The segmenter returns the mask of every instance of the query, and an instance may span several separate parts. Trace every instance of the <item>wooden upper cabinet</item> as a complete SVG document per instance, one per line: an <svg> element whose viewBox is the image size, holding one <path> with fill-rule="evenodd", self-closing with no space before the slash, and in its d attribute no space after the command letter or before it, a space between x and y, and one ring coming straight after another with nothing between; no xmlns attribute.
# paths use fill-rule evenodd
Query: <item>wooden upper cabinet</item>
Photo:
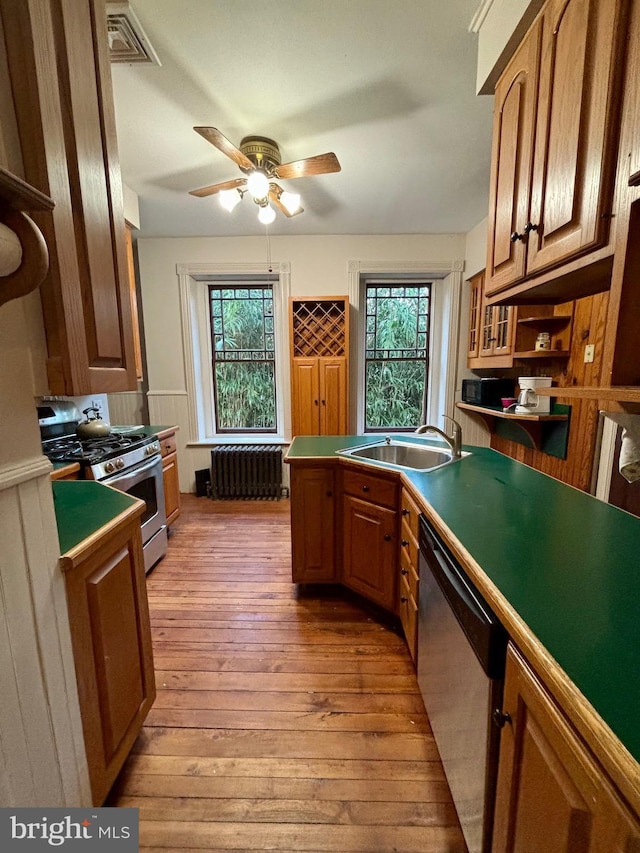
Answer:
<svg viewBox="0 0 640 853"><path fill-rule="evenodd" d="M526 241L517 238L528 222L538 73L542 24L539 19L529 32L498 83L495 91L488 238L488 253L485 280L485 292L492 293L503 289L524 276L526 271Z"/></svg>
<svg viewBox="0 0 640 853"><path fill-rule="evenodd" d="M468 345L467 356L470 359L478 357L480 336L482 298L484 290L484 271L469 279L470 289L469 316Z"/></svg>
<svg viewBox="0 0 640 853"><path fill-rule="evenodd" d="M104 0L0 0L12 89L26 180L55 200L54 210L36 215L50 253L50 271L41 288L48 353L47 369L51 393L74 394L132 390L137 386L128 278L122 186L117 151Z"/></svg>
<svg viewBox="0 0 640 853"><path fill-rule="evenodd" d="M548 0L496 88L486 294L496 294L514 285L607 245L612 211L619 107L618 82L625 52L621 48L627 0Z"/></svg>

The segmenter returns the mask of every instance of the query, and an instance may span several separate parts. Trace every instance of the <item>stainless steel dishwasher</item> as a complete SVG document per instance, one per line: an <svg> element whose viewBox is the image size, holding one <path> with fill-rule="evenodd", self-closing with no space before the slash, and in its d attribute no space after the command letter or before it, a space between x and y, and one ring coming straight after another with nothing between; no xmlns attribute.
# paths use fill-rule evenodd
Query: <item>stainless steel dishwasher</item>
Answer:
<svg viewBox="0 0 640 853"><path fill-rule="evenodd" d="M507 634L495 615L423 515L420 520L420 577L418 637L418 682L458 815L469 853L486 853L490 851L500 730L503 719L501 707L507 638Z"/></svg>

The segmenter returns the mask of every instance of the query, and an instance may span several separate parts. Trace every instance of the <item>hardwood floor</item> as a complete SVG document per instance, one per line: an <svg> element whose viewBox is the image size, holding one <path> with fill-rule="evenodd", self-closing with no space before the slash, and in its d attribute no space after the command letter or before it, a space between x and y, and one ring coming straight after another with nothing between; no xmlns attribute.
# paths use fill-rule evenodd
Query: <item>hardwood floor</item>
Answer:
<svg viewBox="0 0 640 853"><path fill-rule="evenodd" d="M277 851L292 853L462 853L466 850L403 638L343 592L323 589L302 591L291 583L289 502L223 502L183 495L183 511L170 540L169 553L148 577L158 696L144 728L106 804L140 808L140 844L142 850Z"/></svg>

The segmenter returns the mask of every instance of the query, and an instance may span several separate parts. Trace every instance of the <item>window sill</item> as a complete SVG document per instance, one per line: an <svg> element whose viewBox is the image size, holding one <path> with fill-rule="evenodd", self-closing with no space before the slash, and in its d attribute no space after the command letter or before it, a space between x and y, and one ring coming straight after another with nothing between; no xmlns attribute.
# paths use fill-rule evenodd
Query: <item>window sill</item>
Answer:
<svg viewBox="0 0 640 853"><path fill-rule="evenodd" d="M258 436L254 434L243 435L245 436L231 435L222 435L209 437L200 440L187 442L186 447L212 447L223 444L234 445L253 445L274 444L287 445L291 443L291 439L286 439L281 436L271 434Z"/></svg>

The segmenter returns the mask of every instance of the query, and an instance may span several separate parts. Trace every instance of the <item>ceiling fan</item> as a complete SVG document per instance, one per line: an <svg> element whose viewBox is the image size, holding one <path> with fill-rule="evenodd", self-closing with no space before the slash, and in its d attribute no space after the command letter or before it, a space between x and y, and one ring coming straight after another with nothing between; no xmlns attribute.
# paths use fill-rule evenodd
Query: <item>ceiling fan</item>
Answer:
<svg viewBox="0 0 640 853"><path fill-rule="evenodd" d="M260 222L267 224L275 219L275 212L269 204L269 200L289 218L303 212L298 194L286 192L276 181L338 172L342 169L335 153L328 153L282 164L279 147L274 140L264 137L251 135L243 138L238 149L218 129L211 127L193 127L196 132L236 163L245 176L190 191L191 196L204 197L220 193L222 205L230 212L248 191L260 208L259 215Z"/></svg>

